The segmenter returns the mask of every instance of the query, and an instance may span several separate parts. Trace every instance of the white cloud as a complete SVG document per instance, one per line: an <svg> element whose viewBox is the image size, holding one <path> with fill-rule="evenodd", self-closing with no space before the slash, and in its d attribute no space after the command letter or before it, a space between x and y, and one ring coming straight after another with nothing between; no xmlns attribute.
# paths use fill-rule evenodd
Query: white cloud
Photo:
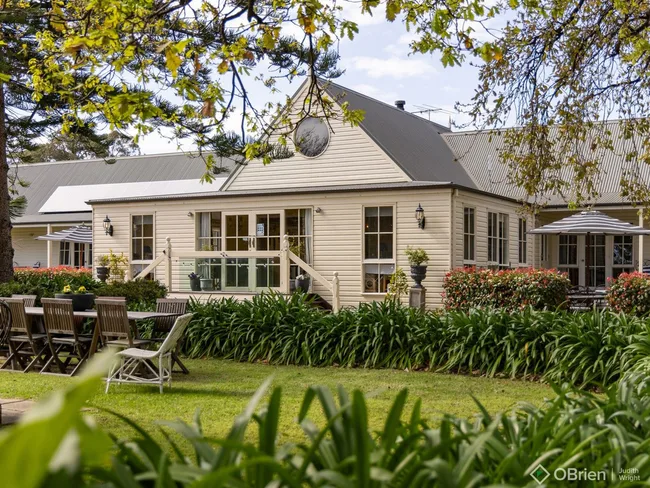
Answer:
<svg viewBox="0 0 650 488"><path fill-rule="evenodd" d="M392 103L399 96L393 91L389 91L383 90L373 85L361 83L361 84L352 85L350 88L363 94L370 97L383 101L387 103Z"/></svg>
<svg viewBox="0 0 650 488"><path fill-rule="evenodd" d="M417 59L413 58L407 59L401 59L393 55L387 59L367 56L356 56L347 59L345 63L346 67L353 70L365 72L368 77L375 78L381 78L388 77L398 79L402 79L435 74L437 71L433 66L422 59Z"/></svg>
<svg viewBox="0 0 650 488"><path fill-rule="evenodd" d="M359 26L376 25L386 23L385 10L381 5L373 10L373 16L367 13L363 14L361 11L362 6L361 1L348 1L337 2L333 2L342 7L342 18L354 22Z"/></svg>

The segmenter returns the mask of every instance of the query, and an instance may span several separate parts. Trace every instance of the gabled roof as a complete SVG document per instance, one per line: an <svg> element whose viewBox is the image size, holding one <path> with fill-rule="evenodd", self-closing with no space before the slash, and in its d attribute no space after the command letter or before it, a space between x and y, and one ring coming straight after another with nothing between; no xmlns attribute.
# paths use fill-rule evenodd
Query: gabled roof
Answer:
<svg viewBox="0 0 650 488"><path fill-rule="evenodd" d="M336 100L348 102L351 109L360 109L366 112L360 126L377 145L414 181L434 181L447 182L473 189L478 188L463 166L457 162L455 156L440 134L450 131L445 127L337 84L328 81L323 83L326 91Z"/></svg>
<svg viewBox="0 0 650 488"><path fill-rule="evenodd" d="M175 153L115 158L110 164L103 159L51 162L20 165L10 168L10 174L16 173L20 179L30 184L27 188L18 188L19 194L26 197L28 204L25 214L21 217L14 220L14 224L69 222L89 221L90 212L51 213L43 214L38 211L59 187L90 185L101 185L127 183L184 180L196 180L201 178L206 170L203 158L187 153ZM222 166L232 169L236 163L232 160L223 158L221 162Z"/></svg>
<svg viewBox="0 0 650 488"><path fill-rule="evenodd" d="M619 204L628 202L620 194L620 182L626 171L634 170L642 180L650 182L650 165L626 161L625 154L643 145L640 137L626 139L623 135L620 120L611 120L595 126L585 140L576 142L571 150L576 151L587 159L597 161L599 165L599 173L595 181L596 189L600 196L590 203L594 205ZM526 198L525 191L508 182L508 169L499 156L504 144L504 131L485 131L448 132L442 135L462 166L471 176L481 190L501 196L518 199ZM576 196L569 193L563 196L555 195L542 196L539 202L551 207L563 207ZM612 142L612 150L600 147L593 151L592 146L593 138L602 136L603 131L609 132ZM568 168L563 177L567 181L572 181L573 176ZM558 128L554 126L551 130L551 142Z"/></svg>

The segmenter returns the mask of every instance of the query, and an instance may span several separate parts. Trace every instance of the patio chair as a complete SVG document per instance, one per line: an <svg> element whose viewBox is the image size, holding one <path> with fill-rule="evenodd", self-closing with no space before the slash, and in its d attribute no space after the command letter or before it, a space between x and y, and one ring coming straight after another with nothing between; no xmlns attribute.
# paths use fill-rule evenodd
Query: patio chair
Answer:
<svg viewBox="0 0 650 488"><path fill-rule="evenodd" d="M51 355L40 372L46 372L52 363L57 366L61 374L67 374L67 370L73 359L78 360L70 375L76 374L88 357L92 338L79 334L73 311L72 300L66 299L54 299L42 298L44 313L44 323Z"/></svg>
<svg viewBox="0 0 650 488"><path fill-rule="evenodd" d="M193 314L186 314L177 318L170 332L158 350L147 350L132 348L121 351L117 354L119 360L112 368L106 380L106 392L107 394L111 383L158 384L161 395L165 381L171 388L172 364L172 353L192 318Z"/></svg>
<svg viewBox="0 0 650 488"><path fill-rule="evenodd" d="M10 356L9 345L8 339L10 334L12 318L10 309L4 302L0 301L0 353L7 358Z"/></svg>
<svg viewBox="0 0 650 488"><path fill-rule="evenodd" d="M10 298L23 299L25 308L26 307L34 307L36 302L37 296L38 295L12 295L12 297Z"/></svg>
<svg viewBox="0 0 650 488"><path fill-rule="evenodd" d="M95 301L97 311L99 332L100 338L104 347L125 348L143 346L150 343L150 340L139 339L134 337L134 332L129 321L125 299L119 300L112 298L106 299L102 298Z"/></svg>
<svg viewBox="0 0 650 488"><path fill-rule="evenodd" d="M10 351L10 355L0 369L7 369L10 365L13 370L29 371L37 363L45 364L49 356L48 351L47 335L43 333L33 333L31 317L27 316L25 312L25 301L21 298L4 299L11 312L12 320L7 342Z"/></svg>
<svg viewBox="0 0 650 488"><path fill-rule="evenodd" d="M156 312L165 313L175 313L179 315L185 314L187 309L188 301L183 299L157 299L156 304ZM154 322L153 334L152 341L157 342L163 342L166 337L155 337L162 335L166 336L174 325L176 317L171 316L169 317L157 317ZM189 374L189 371L179 358L179 354L181 341L179 341L174 351L172 351L172 367L177 364L183 374Z"/></svg>

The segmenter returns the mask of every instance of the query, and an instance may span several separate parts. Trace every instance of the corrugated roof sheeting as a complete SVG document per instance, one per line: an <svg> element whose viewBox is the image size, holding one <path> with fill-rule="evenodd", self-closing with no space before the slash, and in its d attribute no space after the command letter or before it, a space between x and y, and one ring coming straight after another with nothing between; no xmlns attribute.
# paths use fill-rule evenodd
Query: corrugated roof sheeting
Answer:
<svg viewBox="0 0 650 488"><path fill-rule="evenodd" d="M32 220L30 216L37 215L39 210L56 189L61 186L83 185L174 180L199 179L205 172L205 163L202 157L183 153L117 158L111 165L102 159L30 164L11 168L12 175L16 171L19 178L29 183L29 188L19 188L19 193L27 198L28 204L24 217L17 219L16 224ZM231 168L236 164L233 160L223 159L222 165Z"/></svg>
<svg viewBox="0 0 650 488"><path fill-rule="evenodd" d="M524 198L524 192L508 182L508 168L501 160L499 154L503 144L503 133L496 131L474 131L470 132L448 133L441 135L454 152L458 160L482 190L513 198ZM621 203L625 201L620 195L620 182L624 172L634 168L634 163L625 162L625 154L635 146L641 144L640 138L632 139L623 139L621 131L621 127L618 121L613 121L594 129L594 137L605 128L611 132L613 150L601 148L594 152L591 148L592 139L577 143L572 150L577 151L587 159L596 159L600 166L600 174L597 178L596 188L600 195L592 204ZM547 196L545 203L552 205L566 204L573 195L568 195L564 198L557 196ZM650 165L640 164L638 170L639 177L650 182ZM562 177L569 181L573 178L569 168Z"/></svg>
<svg viewBox="0 0 650 488"><path fill-rule="evenodd" d="M331 82L326 82L325 87L332 97L349 102L350 108L363 110L365 114L360 126L374 141L383 150L415 181L447 181L469 188L477 188L475 183L462 166L455 161L454 155L440 135L449 129L420 117Z"/></svg>

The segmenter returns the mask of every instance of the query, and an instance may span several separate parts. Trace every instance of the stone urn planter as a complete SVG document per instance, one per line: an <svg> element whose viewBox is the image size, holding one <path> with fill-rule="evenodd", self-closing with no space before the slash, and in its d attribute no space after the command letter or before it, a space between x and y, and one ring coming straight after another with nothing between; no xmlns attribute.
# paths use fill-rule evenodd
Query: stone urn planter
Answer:
<svg viewBox="0 0 650 488"><path fill-rule="evenodd" d="M192 291L201 291L201 277L195 273L191 273L188 275L191 292Z"/></svg>
<svg viewBox="0 0 650 488"><path fill-rule="evenodd" d="M97 277L100 281L104 282L108 279L109 273L109 268L105 266L100 266L96 268L96 271Z"/></svg>
<svg viewBox="0 0 650 488"><path fill-rule="evenodd" d="M426 277L427 266L423 265L419 265L410 267L411 273L411 277L415 283L415 288L423 288L421 283Z"/></svg>
<svg viewBox="0 0 650 488"><path fill-rule="evenodd" d="M296 290L301 290L306 293L310 292L309 291L310 283L310 277L307 275L299 275L295 280L295 286Z"/></svg>
<svg viewBox="0 0 650 488"><path fill-rule="evenodd" d="M73 311L82 311L89 310L94 308L95 300L95 295L91 293L56 293L54 298L61 299L65 299L72 300Z"/></svg>

